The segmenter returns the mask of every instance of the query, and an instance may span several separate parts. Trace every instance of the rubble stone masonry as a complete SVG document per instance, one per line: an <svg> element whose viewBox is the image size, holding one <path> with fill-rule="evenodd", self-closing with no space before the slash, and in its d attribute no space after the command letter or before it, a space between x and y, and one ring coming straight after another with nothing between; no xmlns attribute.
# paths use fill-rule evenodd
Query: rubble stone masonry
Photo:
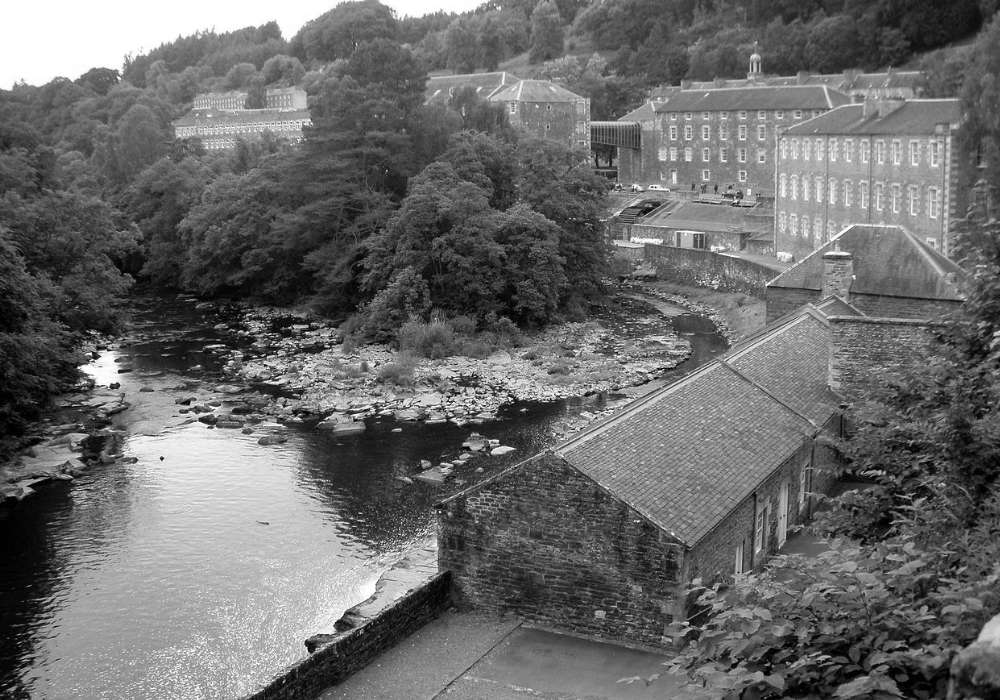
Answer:
<svg viewBox="0 0 1000 700"><path fill-rule="evenodd" d="M544 453L504 472L472 491L461 493L441 504L439 516L439 567L452 573L457 601L500 613L512 612L538 623L593 636L653 645L662 645L664 627L673 619L683 546L552 453Z"/></svg>

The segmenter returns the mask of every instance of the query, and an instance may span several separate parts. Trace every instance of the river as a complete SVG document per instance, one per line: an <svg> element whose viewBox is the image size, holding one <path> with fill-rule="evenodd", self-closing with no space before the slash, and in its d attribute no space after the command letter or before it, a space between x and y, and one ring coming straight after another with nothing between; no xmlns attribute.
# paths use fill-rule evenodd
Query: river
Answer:
<svg viewBox="0 0 1000 700"><path fill-rule="evenodd" d="M212 355L204 352L206 344L231 342L231 336L214 329L219 317L186 301L139 301L131 340L106 353L85 369L101 384L121 380L124 389L146 387L147 408L128 410L115 418L128 430L123 449L126 459L92 469L72 483L45 486L37 496L0 511L0 696L19 698L229 698L244 695L305 654L304 638L331 629L344 610L369 596L386 562L433 534L434 502L445 493L437 487L401 480L422 459L437 460L456 451L470 431L447 423L423 426L372 421L367 432L346 438L308 429L289 430L286 444L262 447L256 443L266 424L253 434L177 422L173 395L213 377ZM511 407L497 420L475 429L518 450L508 456L482 458L487 474L524 458L550 444L553 423L601 404L603 396L572 401ZM676 330L690 338L694 354L673 373L688 371L725 349L725 341L706 318L684 314L671 319Z"/></svg>

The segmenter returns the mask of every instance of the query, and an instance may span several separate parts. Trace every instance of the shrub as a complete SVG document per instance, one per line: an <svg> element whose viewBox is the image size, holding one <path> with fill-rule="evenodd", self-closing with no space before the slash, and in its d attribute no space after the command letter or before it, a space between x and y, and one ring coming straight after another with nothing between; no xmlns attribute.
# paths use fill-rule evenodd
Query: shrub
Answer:
<svg viewBox="0 0 1000 700"><path fill-rule="evenodd" d="M419 318L426 314L430 306L430 295L426 281L412 268L408 267L397 272L387 286L376 294L374 298L360 309L359 314L363 320L361 331L366 337L377 342L389 342L395 337L401 326L407 319Z"/></svg>
<svg viewBox="0 0 1000 700"><path fill-rule="evenodd" d="M456 335L471 337L475 334L477 327L476 320L468 316L460 315L446 321Z"/></svg>
<svg viewBox="0 0 1000 700"><path fill-rule="evenodd" d="M411 354L404 352L399 352L393 361L385 364L380 367L377 374L378 380L384 384L391 384L402 387L409 387L413 385L414 381L414 371L416 364L416 360Z"/></svg>
<svg viewBox="0 0 1000 700"><path fill-rule="evenodd" d="M490 312L487 316L485 322L485 327L489 338L494 346L506 348L519 346L523 341L523 337L521 331L513 321L505 316L498 316L494 312Z"/></svg>
<svg viewBox="0 0 1000 700"><path fill-rule="evenodd" d="M462 344L461 349L461 354L472 358L483 359L491 354L492 348L485 342L478 340L470 340Z"/></svg>
<svg viewBox="0 0 1000 700"><path fill-rule="evenodd" d="M551 375L568 375L570 372L573 364L561 359L557 359L554 363L547 368L547 373Z"/></svg>
<svg viewBox="0 0 1000 700"><path fill-rule="evenodd" d="M455 354L456 346L454 333L447 323L440 321L434 321L427 323L415 320L411 320L403 325L398 334L398 346L401 351L409 351L419 356L434 359L438 359Z"/></svg>

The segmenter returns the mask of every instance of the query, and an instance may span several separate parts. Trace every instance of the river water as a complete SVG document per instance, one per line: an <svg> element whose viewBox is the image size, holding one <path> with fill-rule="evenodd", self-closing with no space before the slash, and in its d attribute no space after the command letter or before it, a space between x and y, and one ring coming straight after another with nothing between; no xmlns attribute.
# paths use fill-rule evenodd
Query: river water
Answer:
<svg viewBox="0 0 1000 700"><path fill-rule="evenodd" d="M177 414L172 395L212 375L212 359L203 346L231 340L212 328L220 319L183 301L139 303L133 341L105 354L88 368L100 385L120 380L125 388L147 385L151 407L142 415L118 414L128 430L123 452L128 459L93 468L69 486L61 482L42 488L37 496L0 511L0 696L19 698L232 698L248 693L306 653L302 640L317 632L329 631L344 610L369 596L382 569L393 558L433 534L434 504L444 493L439 487L402 481L417 462L456 454L470 430L447 424L421 426L372 421L364 434L344 438L305 429L287 431L288 443L263 447L256 442L266 425L250 436L231 430L210 430L200 423L157 428L157 412ZM599 408L603 397L549 404L514 406L498 420L475 429L518 450L502 458L479 458L488 474L550 445L553 424L585 409ZM692 341L693 355L675 373L687 371L725 349L725 342L706 318L682 314L673 319L674 328ZM118 375L118 368L128 365L134 372Z"/></svg>

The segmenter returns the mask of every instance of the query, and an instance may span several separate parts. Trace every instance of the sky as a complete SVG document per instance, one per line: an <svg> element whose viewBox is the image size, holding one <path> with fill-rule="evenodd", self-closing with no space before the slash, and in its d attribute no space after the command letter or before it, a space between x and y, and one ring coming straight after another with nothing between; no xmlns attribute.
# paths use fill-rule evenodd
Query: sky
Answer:
<svg viewBox="0 0 1000 700"><path fill-rule="evenodd" d="M120 70L126 54L141 54L180 36L210 29L220 32L277 21L285 38L290 39L305 22L318 16L335 6L339 0L60 0L11 0L0 13L0 89L9 89L19 79L34 85L41 85L60 75L74 80L93 67L107 67ZM398 16L418 16L439 10L459 12L474 9L483 0L381 0L397 11Z"/></svg>

